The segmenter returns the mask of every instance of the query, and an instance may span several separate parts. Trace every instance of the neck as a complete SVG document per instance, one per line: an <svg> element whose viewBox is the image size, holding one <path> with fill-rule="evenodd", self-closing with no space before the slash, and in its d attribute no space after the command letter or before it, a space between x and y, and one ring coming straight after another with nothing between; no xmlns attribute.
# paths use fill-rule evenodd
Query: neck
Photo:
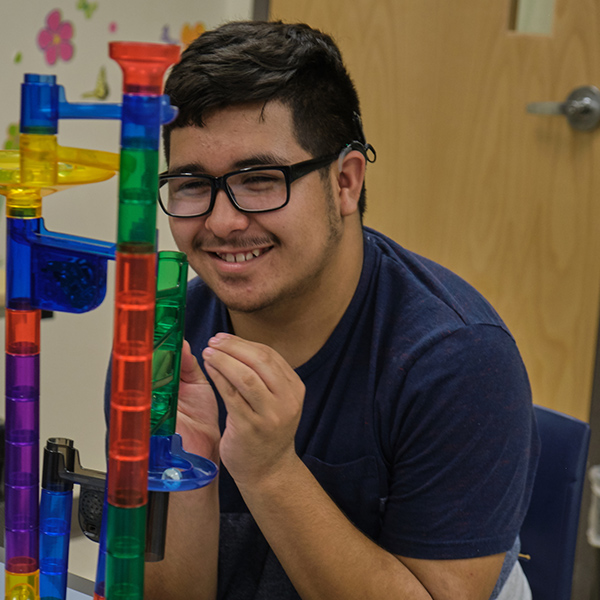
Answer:
<svg viewBox="0 0 600 600"><path fill-rule="evenodd" d="M229 313L235 334L245 339L265 344L276 350L292 367L297 368L306 362L320 350L330 336L348 307L356 290L362 269L363 255L362 228L346 243L341 243L337 255L340 260L333 261L328 269L324 271L317 284L298 297L288 299L283 303L250 313L231 311Z"/></svg>

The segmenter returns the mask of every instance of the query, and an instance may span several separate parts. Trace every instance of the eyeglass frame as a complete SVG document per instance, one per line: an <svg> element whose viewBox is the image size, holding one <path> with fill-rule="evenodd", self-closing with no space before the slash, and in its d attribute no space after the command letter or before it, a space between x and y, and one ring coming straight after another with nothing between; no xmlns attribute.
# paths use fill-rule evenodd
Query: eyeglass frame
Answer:
<svg viewBox="0 0 600 600"><path fill-rule="evenodd" d="M265 165L245 168L229 172L221 176L213 176L202 173L172 173L164 172L158 175L158 183L159 189L171 179L182 178L197 178L201 177L211 182L211 197L208 209L201 213L190 215L176 215L169 212L164 205L159 191L158 196L159 204L164 213L173 218L198 218L209 214L214 208L218 191L222 189L233 206L242 213L262 213L271 212L283 208L289 203L291 195L291 184L302 177L329 165L338 159L343 159L347 153L353 150L360 150L370 162L367 151L373 149L369 144L365 145L360 142L354 141L344 146L342 150L334 154L313 158L290 165ZM282 205L275 208L261 209L248 209L240 207L226 182L230 177L241 174L262 171L266 169L281 171L284 175L286 186L286 200Z"/></svg>

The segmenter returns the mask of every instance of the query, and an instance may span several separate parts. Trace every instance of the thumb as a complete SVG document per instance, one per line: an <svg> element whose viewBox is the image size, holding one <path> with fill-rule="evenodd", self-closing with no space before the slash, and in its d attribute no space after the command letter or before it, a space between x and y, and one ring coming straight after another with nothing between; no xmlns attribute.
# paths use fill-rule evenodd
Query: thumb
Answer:
<svg viewBox="0 0 600 600"><path fill-rule="evenodd" d="M207 384L208 382L197 361L196 357L192 354L190 345L188 341L184 339L182 347L181 363L180 368L180 378L182 382L193 384Z"/></svg>

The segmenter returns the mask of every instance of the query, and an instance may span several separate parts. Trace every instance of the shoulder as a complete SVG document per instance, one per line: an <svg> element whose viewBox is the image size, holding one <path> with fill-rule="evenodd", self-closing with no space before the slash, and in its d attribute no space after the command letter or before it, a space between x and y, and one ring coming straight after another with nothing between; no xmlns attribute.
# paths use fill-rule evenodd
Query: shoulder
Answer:
<svg viewBox="0 0 600 600"><path fill-rule="evenodd" d="M376 278L372 283L375 287L378 300L377 305L393 313L401 320L404 328L407 317L414 326L431 330L441 328L448 332L464 326L483 325L492 325L500 328L510 335L508 329L496 311L487 299L464 279L449 269L433 261L408 250L386 236L369 228L364 228L365 254L371 254Z"/></svg>
<svg viewBox="0 0 600 600"><path fill-rule="evenodd" d="M502 380L501 371L513 374L513 381L525 395L529 392L527 378L520 353L511 333L491 304L471 285L447 268L403 248L385 236L371 230L365 230L365 247L373 266L369 288L370 324L370 339L364 344L371 348L371 358L377 366L377 372L388 382L390 390L402 389L405 394L411 388L417 395L427 389L436 393L453 378L463 389L483 372L487 373L487 381L496 385Z"/></svg>

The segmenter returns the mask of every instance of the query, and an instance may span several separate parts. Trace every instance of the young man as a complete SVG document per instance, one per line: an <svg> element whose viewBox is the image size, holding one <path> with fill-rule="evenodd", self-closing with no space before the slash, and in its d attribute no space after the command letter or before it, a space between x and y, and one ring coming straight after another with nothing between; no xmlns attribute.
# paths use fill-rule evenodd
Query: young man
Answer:
<svg viewBox="0 0 600 600"><path fill-rule="evenodd" d="M528 505L538 450L527 376L511 335L488 303L459 277L363 226L365 159L374 155L363 137L357 94L331 38L304 25L248 22L226 24L192 42L170 75L165 89L180 112L177 120L164 130L169 172L161 177L161 204L169 216L174 238L198 275L189 292L178 423L187 450L210 458L222 466L218 483L194 492L172 494L166 560L147 566L147 598L382 600L530 599L529 587L517 562L519 529Z"/></svg>

